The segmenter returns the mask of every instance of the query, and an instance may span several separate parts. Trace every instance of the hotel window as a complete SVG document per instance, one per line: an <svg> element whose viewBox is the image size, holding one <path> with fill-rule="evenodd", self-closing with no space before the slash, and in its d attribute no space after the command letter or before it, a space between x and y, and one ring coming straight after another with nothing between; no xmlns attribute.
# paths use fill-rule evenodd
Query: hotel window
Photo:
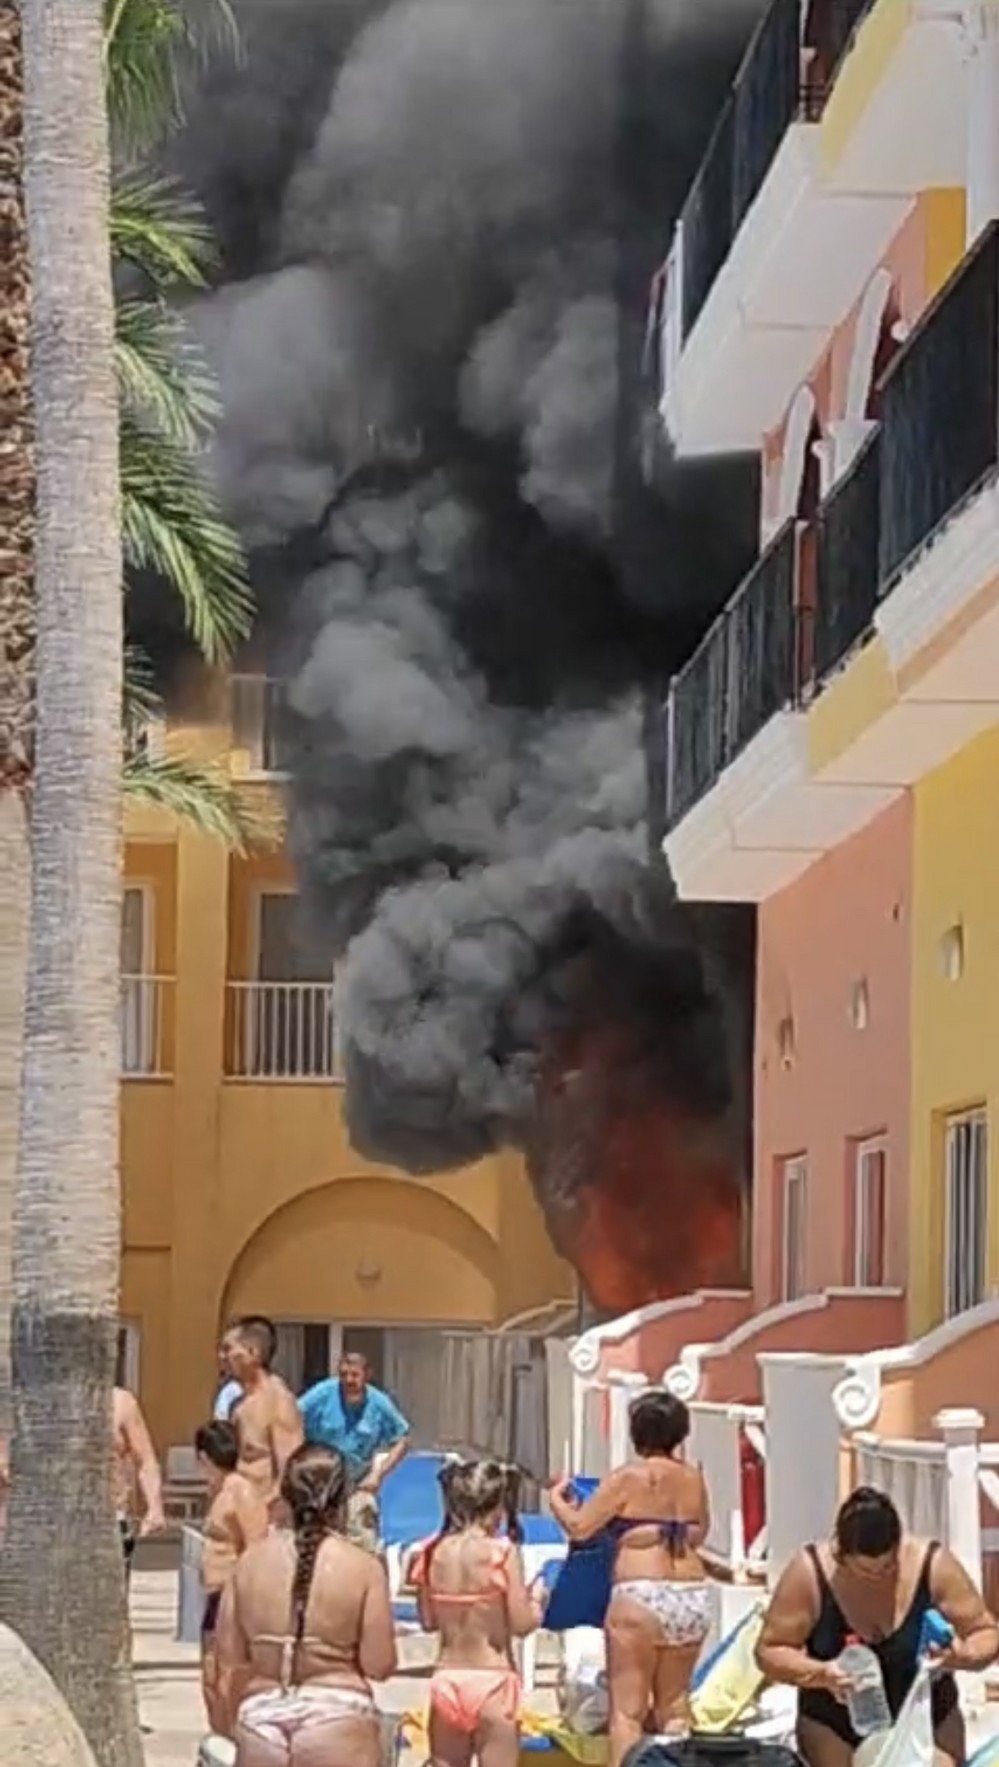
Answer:
<svg viewBox="0 0 999 1767"><path fill-rule="evenodd" d="M804 1154L784 1160L781 1169L781 1198L782 1220L781 1247L781 1299L787 1301L799 1298L806 1293L806 1230L807 1162Z"/></svg>
<svg viewBox="0 0 999 1767"><path fill-rule="evenodd" d="M878 1138L858 1143L855 1148L853 1211L853 1285L860 1288L880 1288L886 1284L887 1147L884 1139Z"/></svg>
<svg viewBox="0 0 999 1767"><path fill-rule="evenodd" d="M985 1298L987 1263L988 1135L986 1111L980 1109L947 1118L945 1129L945 1312L949 1318L978 1304Z"/></svg>

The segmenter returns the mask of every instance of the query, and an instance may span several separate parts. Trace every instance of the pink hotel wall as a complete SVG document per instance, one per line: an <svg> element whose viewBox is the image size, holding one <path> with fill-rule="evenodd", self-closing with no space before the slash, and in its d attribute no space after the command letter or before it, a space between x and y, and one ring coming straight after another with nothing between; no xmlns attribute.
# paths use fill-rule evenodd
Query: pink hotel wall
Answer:
<svg viewBox="0 0 999 1767"><path fill-rule="evenodd" d="M850 1222L855 1142L883 1133L887 1140L886 1277L890 1286L903 1286L906 1266L909 1069L909 964L912 821L908 797L890 808L865 830L815 863L796 883L760 906L758 931L755 1122L754 1292L757 1308L780 1299L781 1161L793 1155L808 1154L805 1270L807 1291L852 1284ZM866 1029L857 1029L851 1008L854 989L862 981L866 984L869 1013ZM790 1017L794 1028L794 1052L786 1063L780 1048L781 1023Z"/></svg>

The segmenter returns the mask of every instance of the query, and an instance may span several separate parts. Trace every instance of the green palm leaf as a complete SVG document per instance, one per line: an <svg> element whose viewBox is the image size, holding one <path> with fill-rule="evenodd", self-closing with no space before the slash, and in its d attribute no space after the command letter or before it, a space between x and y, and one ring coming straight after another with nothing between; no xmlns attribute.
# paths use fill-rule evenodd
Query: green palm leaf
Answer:
<svg viewBox="0 0 999 1767"><path fill-rule="evenodd" d="M235 49L239 38L229 0L213 0L189 10L182 0L105 0L104 49L105 77L109 114L116 143L131 157L137 157L149 149L181 114L181 98L178 71L185 57L207 53L219 41Z"/></svg>
<svg viewBox="0 0 999 1767"><path fill-rule="evenodd" d="M179 756L156 756L140 750L131 752L124 760L122 784L126 797L169 811L200 832L220 840L233 851L243 852L251 845L274 844L279 836L275 820L249 806L237 787L222 771Z"/></svg>
<svg viewBox="0 0 999 1767"><path fill-rule="evenodd" d="M139 270L162 292L171 288L202 289L217 259L213 236L199 204L170 179L131 170L116 177L112 186L110 230L112 257Z"/></svg>
<svg viewBox="0 0 999 1767"><path fill-rule="evenodd" d="M120 432L120 463L123 547L126 568L153 570L166 579L180 597L190 633L207 661L222 660L251 629L253 597L246 580L243 554L237 537L220 516L216 501L190 452L163 437L142 431L129 416L123 414Z"/></svg>
<svg viewBox="0 0 999 1767"><path fill-rule="evenodd" d="M121 300L116 307L116 362L121 408L139 428L160 434L179 448L201 449L220 410L215 383L202 357L190 339L181 317L169 310L159 299Z"/></svg>

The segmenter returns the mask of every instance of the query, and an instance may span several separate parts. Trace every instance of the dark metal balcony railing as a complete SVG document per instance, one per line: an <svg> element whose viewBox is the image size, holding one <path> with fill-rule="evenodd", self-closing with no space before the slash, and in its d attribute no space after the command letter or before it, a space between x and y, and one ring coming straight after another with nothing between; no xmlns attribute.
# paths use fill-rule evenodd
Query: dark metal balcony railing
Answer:
<svg viewBox="0 0 999 1767"><path fill-rule="evenodd" d="M991 227L933 303L895 359L882 386L879 577L882 593L918 549L999 464L999 228Z"/></svg>
<svg viewBox="0 0 999 1767"><path fill-rule="evenodd" d="M700 314L749 209L760 190L788 130L797 119L819 121L839 67L858 26L875 0L772 0L751 42L682 211L684 268L681 336L685 341Z"/></svg>
<svg viewBox="0 0 999 1767"><path fill-rule="evenodd" d="M727 605L672 686L669 705L667 775L667 823L671 828L711 787L720 774L775 714L796 699L799 687L799 525L793 522L784 527Z"/></svg>
<svg viewBox="0 0 999 1767"><path fill-rule="evenodd" d="M814 623L814 675L819 684L871 630L878 599L879 575L879 543L880 431L875 431L823 504L819 516L817 589Z"/></svg>
<svg viewBox="0 0 999 1767"><path fill-rule="evenodd" d="M685 340L698 317L732 245L745 214L758 193L785 134L797 114L801 100L800 0L773 0L750 45L729 98L717 124L682 213L684 269L682 335Z"/></svg>

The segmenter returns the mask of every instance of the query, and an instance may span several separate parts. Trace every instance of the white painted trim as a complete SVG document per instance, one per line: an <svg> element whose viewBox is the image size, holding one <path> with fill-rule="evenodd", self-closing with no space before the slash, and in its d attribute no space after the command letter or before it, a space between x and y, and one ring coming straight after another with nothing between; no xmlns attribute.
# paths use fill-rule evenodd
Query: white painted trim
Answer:
<svg viewBox="0 0 999 1767"><path fill-rule="evenodd" d="M798 515L807 460L807 448L816 416L816 400L811 387L806 384L799 388L790 406L785 431L776 515L778 530Z"/></svg>
<svg viewBox="0 0 999 1767"><path fill-rule="evenodd" d="M888 1160L888 1136L883 1133L854 1143L853 1200L853 1254L852 1261L854 1282L860 1285L862 1274L862 1242L860 1224L867 1214L863 1207L865 1184L865 1159L874 1154L880 1153L883 1158L883 1203L886 1218L882 1221L883 1259L887 1267L887 1208L890 1179Z"/></svg>
<svg viewBox="0 0 999 1767"><path fill-rule="evenodd" d="M999 1298L993 1297L976 1307L945 1321L923 1337L898 1347L868 1352L863 1355L846 1358L847 1373L834 1390L832 1397L837 1416L845 1429L852 1431L867 1429L876 1419L880 1410L882 1378L884 1374L921 1367L948 1348L988 1326L999 1323Z"/></svg>
<svg viewBox="0 0 999 1767"><path fill-rule="evenodd" d="M758 1334L783 1321L825 1310L834 1299L902 1299L903 1291L899 1289L828 1288L790 1301L776 1303L739 1325L726 1337L713 1343L689 1344L682 1349L677 1362L665 1372L662 1385L687 1403L696 1399L703 1376L703 1363L713 1361L745 1346ZM800 1353L756 1352L759 1358L780 1354L795 1359ZM831 1356L830 1362L849 1365L847 1357ZM810 1353L803 1353L807 1362Z"/></svg>
<svg viewBox="0 0 999 1767"><path fill-rule="evenodd" d="M621 1343L644 1326L662 1318L698 1309L710 1300L751 1300L751 1292L746 1289L708 1289L647 1304L615 1319L591 1327L578 1338L570 1353L570 1362L575 1372L585 1379L596 1373L599 1367L600 1354L604 1345Z"/></svg>
<svg viewBox="0 0 999 1767"><path fill-rule="evenodd" d="M856 325L845 399L844 420L849 425L865 425L868 417L867 407L871 392L875 361L894 280L890 271L883 267L874 272L863 295ZM838 460L838 471L843 472L849 464L847 460L841 464Z"/></svg>
<svg viewBox="0 0 999 1767"><path fill-rule="evenodd" d="M898 674L956 617L972 597L999 572L999 471L964 506L944 521L936 535L930 538L876 610L874 625L885 645L891 667Z"/></svg>
<svg viewBox="0 0 999 1767"><path fill-rule="evenodd" d="M140 969L136 972L121 972L134 973L143 976L152 976L158 973L155 957L156 944L155 935L156 886L152 880L128 876L122 881L120 920L123 924L125 896L130 893L138 894L142 901L142 915L141 934L142 956Z"/></svg>
<svg viewBox="0 0 999 1767"><path fill-rule="evenodd" d="M808 1178L809 1171L807 1153L799 1153L782 1159L780 1167L781 1241L781 1281L782 1297L785 1303L800 1299L802 1292L807 1293L808 1270L807 1266ZM793 1245L789 1231L793 1193L795 1193L797 1210L795 1225L800 1241ZM797 1288L797 1278L800 1273L801 1289Z"/></svg>

